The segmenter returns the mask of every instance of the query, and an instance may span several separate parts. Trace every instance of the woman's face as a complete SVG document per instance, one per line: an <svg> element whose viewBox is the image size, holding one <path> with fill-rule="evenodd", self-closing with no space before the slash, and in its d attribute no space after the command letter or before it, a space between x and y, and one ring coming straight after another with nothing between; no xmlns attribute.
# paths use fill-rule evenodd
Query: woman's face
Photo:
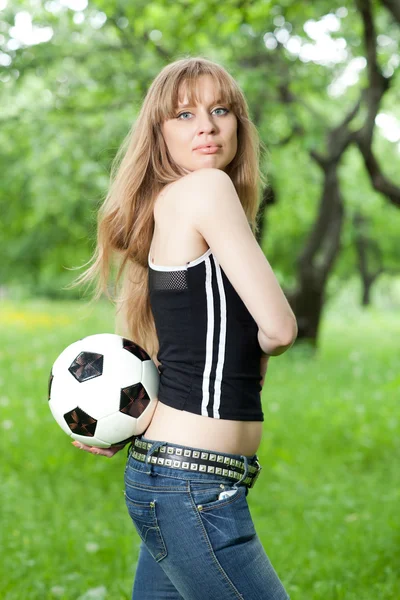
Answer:
<svg viewBox="0 0 400 600"><path fill-rule="evenodd" d="M175 118L169 119L162 124L161 129L169 152L173 160L188 173L201 168L209 167L223 170L235 157L237 150L237 118L223 103L217 102L213 80L210 75L203 75L198 78L199 94L199 104L192 106L182 106L188 102L184 87L180 89L179 100ZM203 145L212 147L201 149L196 149Z"/></svg>

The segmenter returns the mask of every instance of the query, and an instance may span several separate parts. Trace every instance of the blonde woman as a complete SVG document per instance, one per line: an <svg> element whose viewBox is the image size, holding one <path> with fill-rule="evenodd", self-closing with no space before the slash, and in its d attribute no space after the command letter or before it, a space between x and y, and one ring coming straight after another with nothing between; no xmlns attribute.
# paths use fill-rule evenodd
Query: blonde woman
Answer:
<svg viewBox="0 0 400 600"><path fill-rule="evenodd" d="M261 468L256 454L262 437L263 418L261 392L269 356L278 356L291 347L297 335L296 319L255 237L262 177L259 167L260 143L256 129L249 118L247 103L238 84L222 66L202 57L188 57L166 65L152 82L134 125L114 163L111 187L99 214L97 246L93 264L78 280L77 284L98 276L96 298L106 292L112 259L116 259L118 270L114 288L122 280L117 297L117 331L145 348L160 369L158 404L148 429L130 444L125 472L125 492L127 509L142 541L133 589L133 600L283 600L289 598L265 552L254 527L247 501L248 490L254 486ZM78 448L111 457L121 447L106 450L75 444Z"/></svg>

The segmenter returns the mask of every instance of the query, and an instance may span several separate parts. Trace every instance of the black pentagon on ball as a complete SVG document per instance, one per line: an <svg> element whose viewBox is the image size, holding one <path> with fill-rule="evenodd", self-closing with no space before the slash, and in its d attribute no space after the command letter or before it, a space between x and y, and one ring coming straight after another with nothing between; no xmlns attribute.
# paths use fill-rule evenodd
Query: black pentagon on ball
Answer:
<svg viewBox="0 0 400 600"><path fill-rule="evenodd" d="M75 378L81 383L91 379L102 375L103 371L103 356L102 354L87 352L81 352L74 360L68 369Z"/></svg>
<svg viewBox="0 0 400 600"><path fill-rule="evenodd" d="M93 437L94 435L97 423L97 420L92 417L86 413L78 407L64 414L64 418L72 433L88 437Z"/></svg>
<svg viewBox="0 0 400 600"><path fill-rule="evenodd" d="M120 402L120 412L128 415L132 417L137 418L141 415L149 403L150 399L145 389L141 383L140 383L121 389Z"/></svg>
<svg viewBox="0 0 400 600"><path fill-rule="evenodd" d="M123 349L125 349L134 355L139 359L142 361L146 360L150 360L151 357L148 354L144 349L130 340L125 338L123 338Z"/></svg>

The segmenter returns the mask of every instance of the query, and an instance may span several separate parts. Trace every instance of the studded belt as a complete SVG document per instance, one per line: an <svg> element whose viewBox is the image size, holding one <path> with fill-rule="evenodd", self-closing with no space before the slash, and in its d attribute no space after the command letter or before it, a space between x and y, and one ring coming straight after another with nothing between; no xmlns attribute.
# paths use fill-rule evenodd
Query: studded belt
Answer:
<svg viewBox="0 0 400 600"><path fill-rule="evenodd" d="M238 481L243 477L245 470L245 465L244 460L234 459L230 456L222 453L204 451L167 444L165 444L156 450L149 458L148 462L165 467L181 469L188 471L208 473L224 476L234 481ZM130 452L132 457L142 462L145 462L148 450L154 443L143 441L136 437L131 445ZM241 483L249 488L253 487L262 468L256 455L255 461L251 464L248 464L248 472L246 477Z"/></svg>

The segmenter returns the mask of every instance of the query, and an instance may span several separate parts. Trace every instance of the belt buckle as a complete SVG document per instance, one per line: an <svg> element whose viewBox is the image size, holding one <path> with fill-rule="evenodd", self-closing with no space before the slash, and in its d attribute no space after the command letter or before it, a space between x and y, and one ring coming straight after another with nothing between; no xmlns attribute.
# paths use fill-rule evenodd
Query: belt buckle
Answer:
<svg viewBox="0 0 400 600"><path fill-rule="evenodd" d="M254 476L251 481L249 488L253 488L262 468L262 467L259 462L257 458L253 466L257 466L257 470Z"/></svg>

